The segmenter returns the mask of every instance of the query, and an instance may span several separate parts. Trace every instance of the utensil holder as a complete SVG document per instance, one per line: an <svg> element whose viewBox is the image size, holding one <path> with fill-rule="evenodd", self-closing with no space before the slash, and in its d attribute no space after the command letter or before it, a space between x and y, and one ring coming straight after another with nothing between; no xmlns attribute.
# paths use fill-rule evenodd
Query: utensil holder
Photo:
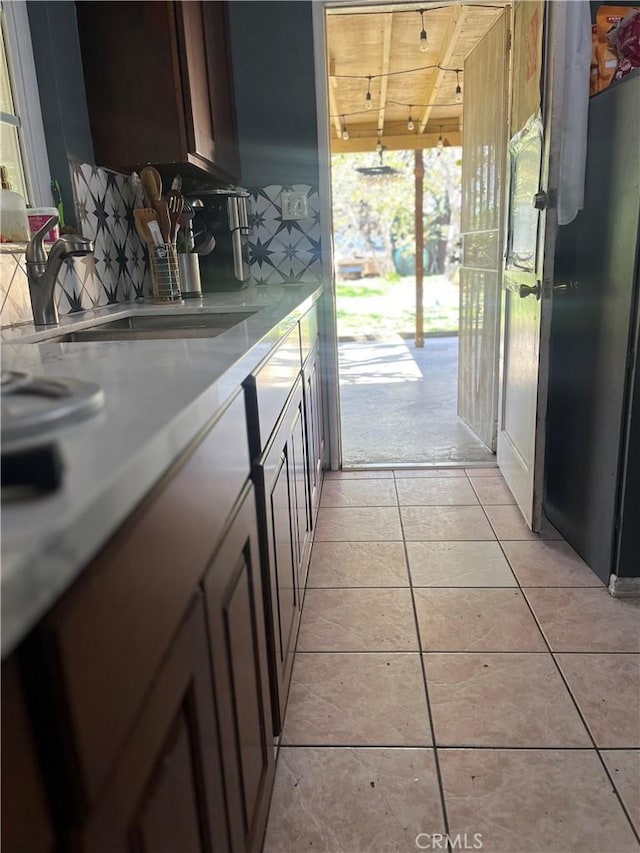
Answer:
<svg viewBox="0 0 640 853"><path fill-rule="evenodd" d="M149 251L151 267L152 289L153 302L170 303L181 301L182 297L180 283L180 277L176 250L174 244L166 243L154 247Z"/></svg>

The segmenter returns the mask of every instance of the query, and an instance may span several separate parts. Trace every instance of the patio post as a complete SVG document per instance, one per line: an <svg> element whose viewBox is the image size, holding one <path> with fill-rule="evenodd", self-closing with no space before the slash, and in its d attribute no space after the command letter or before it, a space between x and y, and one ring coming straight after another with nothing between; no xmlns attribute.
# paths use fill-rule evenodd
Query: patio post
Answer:
<svg viewBox="0 0 640 853"><path fill-rule="evenodd" d="M423 262L424 244L423 221L423 182L424 172L423 153L422 149L415 149L415 260L416 292L415 343L416 347L424 347L423 308Z"/></svg>

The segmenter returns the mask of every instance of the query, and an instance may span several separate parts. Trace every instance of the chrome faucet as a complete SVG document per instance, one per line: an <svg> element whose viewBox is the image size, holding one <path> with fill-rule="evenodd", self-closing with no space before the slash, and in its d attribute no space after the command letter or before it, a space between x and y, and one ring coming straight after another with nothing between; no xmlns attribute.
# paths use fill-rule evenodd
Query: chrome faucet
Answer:
<svg viewBox="0 0 640 853"><path fill-rule="evenodd" d="M58 325L59 321L58 309L55 300L55 286L63 259L74 256L84 256L93 252L94 245L92 241L75 234L61 236L52 246L47 257L43 243L47 233L58 224L58 216L52 216L32 237L26 251L26 264L29 289L34 322L35 326L50 325Z"/></svg>

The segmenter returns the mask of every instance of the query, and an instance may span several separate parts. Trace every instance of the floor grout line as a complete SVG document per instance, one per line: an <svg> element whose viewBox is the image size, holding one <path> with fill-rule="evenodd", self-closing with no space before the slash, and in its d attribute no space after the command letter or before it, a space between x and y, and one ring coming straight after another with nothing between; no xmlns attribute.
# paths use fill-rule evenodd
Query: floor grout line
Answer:
<svg viewBox="0 0 640 853"><path fill-rule="evenodd" d="M436 773L446 836L446 844L448 851L451 847L449 838L450 830L442 773L438 753L434 721L432 713L428 684L422 654L420 654L420 665L432 743ZM412 581L407 545L404 530L404 526L401 511L400 513L400 523L403 536L404 555L409 582L414 621L419 651L422 652L420 629ZM397 485L394 477L394 485L397 495Z"/></svg>
<svg viewBox="0 0 640 853"><path fill-rule="evenodd" d="M633 747L603 748L596 748L588 746L522 746L498 744L447 744L443 745L425 744L399 744L386 742L358 743L340 743L311 742L307 743L282 743L280 748L364 749L397 749L414 750L418 749L440 751L452 750L485 751L540 752L585 752L590 753L603 751L608 752L616 751L621 752L637 752L638 748Z"/></svg>
<svg viewBox="0 0 640 853"><path fill-rule="evenodd" d="M564 651L554 652L530 650L499 650L495 649L481 650L467 650L453 649L447 650L403 649L369 649L363 650L345 649L317 650L296 650L296 654L394 654L451 655L458 654L477 655L508 654L531 655L565 655L596 656L600 655L632 656L637 657L640 653L636 652L600 652Z"/></svg>

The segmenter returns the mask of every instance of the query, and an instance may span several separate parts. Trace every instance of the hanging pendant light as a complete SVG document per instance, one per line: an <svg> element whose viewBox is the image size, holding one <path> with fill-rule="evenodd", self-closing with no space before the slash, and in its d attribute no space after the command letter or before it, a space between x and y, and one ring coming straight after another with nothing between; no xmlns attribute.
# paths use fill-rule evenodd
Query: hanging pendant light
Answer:
<svg viewBox="0 0 640 853"><path fill-rule="evenodd" d="M372 76L369 76L368 79L367 90L365 98L365 109L369 111L373 109L372 97L370 88L371 84Z"/></svg>
<svg viewBox="0 0 640 853"><path fill-rule="evenodd" d="M427 34L424 23L424 15L425 9L418 9L421 16L421 28L419 40L419 48L420 52L425 53L428 48L428 43Z"/></svg>
<svg viewBox="0 0 640 853"><path fill-rule="evenodd" d="M341 135L343 140L345 141L349 140L350 137L348 129L346 125L345 118L344 114L342 117L342 128Z"/></svg>
<svg viewBox="0 0 640 853"><path fill-rule="evenodd" d="M415 129L415 124L412 118L412 106L410 104L407 126L407 130L412 133Z"/></svg>
<svg viewBox="0 0 640 853"><path fill-rule="evenodd" d="M459 80L460 70L456 68L457 83L455 91L455 102L459 104L462 103L463 97L462 92L462 88L460 84L460 78Z"/></svg>

